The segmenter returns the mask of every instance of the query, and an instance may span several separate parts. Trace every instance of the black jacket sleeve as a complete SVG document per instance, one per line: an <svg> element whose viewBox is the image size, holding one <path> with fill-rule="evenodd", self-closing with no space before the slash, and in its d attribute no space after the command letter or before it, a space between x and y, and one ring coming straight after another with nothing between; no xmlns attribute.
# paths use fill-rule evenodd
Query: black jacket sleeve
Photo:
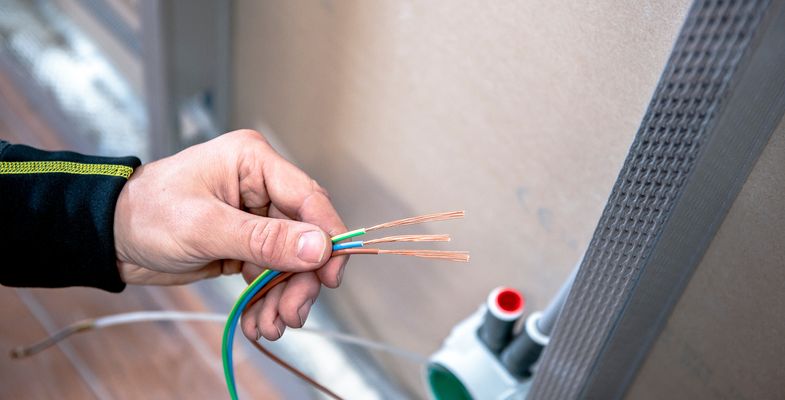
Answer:
<svg viewBox="0 0 785 400"><path fill-rule="evenodd" d="M114 212L117 199L123 186L135 168L141 164L139 159L134 157L113 158L88 156L70 152L46 152L22 145L15 145L0 141L0 284L13 286L60 287L71 286L90 286L113 292L122 291L125 286L117 270L113 231Z"/></svg>

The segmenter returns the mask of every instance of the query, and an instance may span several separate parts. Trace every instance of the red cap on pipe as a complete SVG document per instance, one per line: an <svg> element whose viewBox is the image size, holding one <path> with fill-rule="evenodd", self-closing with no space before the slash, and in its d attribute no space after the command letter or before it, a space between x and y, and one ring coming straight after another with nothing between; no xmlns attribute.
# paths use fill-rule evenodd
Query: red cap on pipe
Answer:
<svg viewBox="0 0 785 400"><path fill-rule="evenodd" d="M502 320L510 321L519 318L523 313L525 301L523 295L515 289L507 287L496 287L489 295L487 302L488 310L496 317Z"/></svg>

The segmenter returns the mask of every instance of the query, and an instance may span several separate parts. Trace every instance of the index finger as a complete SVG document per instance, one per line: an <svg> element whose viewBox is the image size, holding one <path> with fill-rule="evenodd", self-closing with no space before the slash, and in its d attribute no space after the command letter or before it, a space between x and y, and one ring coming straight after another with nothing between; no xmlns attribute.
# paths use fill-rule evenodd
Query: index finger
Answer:
<svg viewBox="0 0 785 400"><path fill-rule="evenodd" d="M331 236L346 232L347 229L331 202L328 193L314 180L301 170L270 149L275 153L269 156L263 166L264 182L271 202L278 211L290 218L318 226ZM343 268L349 257L342 256L329 259L324 265L315 272L325 286L333 288L339 286Z"/></svg>

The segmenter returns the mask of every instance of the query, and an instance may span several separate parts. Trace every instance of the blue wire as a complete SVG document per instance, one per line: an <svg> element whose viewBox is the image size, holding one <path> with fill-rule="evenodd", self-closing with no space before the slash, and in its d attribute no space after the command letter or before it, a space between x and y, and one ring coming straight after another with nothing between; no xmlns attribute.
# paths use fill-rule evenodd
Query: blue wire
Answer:
<svg viewBox="0 0 785 400"><path fill-rule="evenodd" d="M228 337L227 359L231 369L231 378L233 385L235 382L233 366L233 345L236 328L238 325L242 312L238 312L231 322ZM240 303L239 310L244 310L247 305L250 301L260 290L277 276L280 275L280 271L272 271L272 273L262 280L258 284L254 289L247 293L247 296L242 299ZM333 245L332 251L346 249L363 247L363 241L353 241L351 242L337 243Z"/></svg>
<svg viewBox="0 0 785 400"><path fill-rule="evenodd" d="M336 251L346 249L356 248L363 247L363 241L350 241L352 242L348 242L338 243L333 245L332 251Z"/></svg>
<svg viewBox="0 0 785 400"><path fill-rule="evenodd" d="M233 345L236 328L243 312L238 312L232 321L231 324L228 336L228 341L227 358L229 366L230 366L232 383L234 383L233 356ZM239 310L243 311L253 297L258 292L273 279L281 273L278 271L272 271L272 273L266 277L250 292L242 300L240 304Z"/></svg>

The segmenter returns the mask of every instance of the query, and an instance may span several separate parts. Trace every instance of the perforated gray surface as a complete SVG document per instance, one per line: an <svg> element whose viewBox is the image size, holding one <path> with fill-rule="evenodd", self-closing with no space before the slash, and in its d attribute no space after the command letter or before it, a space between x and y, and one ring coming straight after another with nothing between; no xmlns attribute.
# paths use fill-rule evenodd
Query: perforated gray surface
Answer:
<svg viewBox="0 0 785 400"><path fill-rule="evenodd" d="M765 1L716 1L695 1L691 8L593 237L549 346L544 354L529 395L529 399L620 398L677 299L762 148L782 115L785 104L785 58L783 54L782 4Z"/></svg>

